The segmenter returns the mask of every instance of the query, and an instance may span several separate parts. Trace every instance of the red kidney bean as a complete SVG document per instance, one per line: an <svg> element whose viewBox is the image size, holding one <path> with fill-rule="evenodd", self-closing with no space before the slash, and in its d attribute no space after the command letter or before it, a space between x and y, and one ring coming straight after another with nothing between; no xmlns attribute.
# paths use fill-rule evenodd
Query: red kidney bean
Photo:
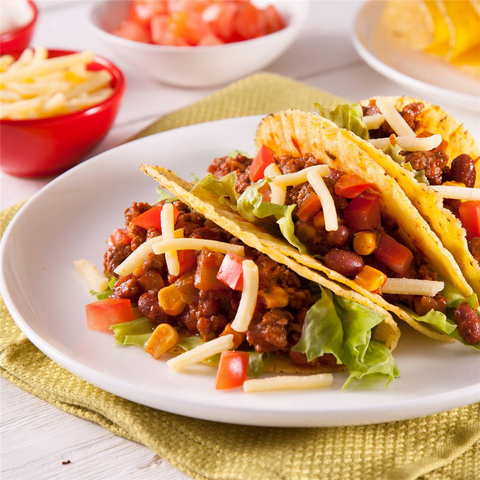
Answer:
<svg viewBox="0 0 480 480"><path fill-rule="evenodd" d="M458 327L458 332L468 345L475 345L480 342L480 318L478 314L468 303L464 302L458 306L454 313L454 320Z"/></svg>
<svg viewBox="0 0 480 480"><path fill-rule="evenodd" d="M328 268L330 268L347 277L354 277L364 268L364 262L361 256L353 252L344 250L334 249L325 255L325 262Z"/></svg>
<svg viewBox="0 0 480 480"><path fill-rule="evenodd" d="M476 174L475 165L471 157L467 154L461 154L453 160L451 165L450 176L453 181L459 182L464 184L468 187L472 188L475 186Z"/></svg>
<svg viewBox="0 0 480 480"><path fill-rule="evenodd" d="M349 229L344 225L340 225L336 231L332 231L328 232L326 239L328 244L332 246L339 247L343 246L350 242L351 238L351 233Z"/></svg>

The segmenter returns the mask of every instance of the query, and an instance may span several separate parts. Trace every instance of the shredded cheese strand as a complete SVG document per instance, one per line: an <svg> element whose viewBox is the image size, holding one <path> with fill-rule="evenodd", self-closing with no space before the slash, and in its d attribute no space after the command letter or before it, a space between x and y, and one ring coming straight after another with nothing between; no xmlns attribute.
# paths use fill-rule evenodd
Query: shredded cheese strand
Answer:
<svg viewBox="0 0 480 480"><path fill-rule="evenodd" d="M175 222L174 215L174 206L170 203L165 203L160 213L162 230L163 240L166 241L174 240L174 226ZM165 258L169 274L173 276L178 276L180 271L180 267L177 252L176 250L172 250L165 253Z"/></svg>
<svg viewBox="0 0 480 480"><path fill-rule="evenodd" d="M307 179L310 184L319 198L322 206L325 220L325 227L326 231L334 231L338 230L338 219L334 201L322 177L319 172L314 170L307 173Z"/></svg>
<svg viewBox="0 0 480 480"><path fill-rule="evenodd" d="M368 130L377 129L378 129L385 120L384 116L380 114L373 114L375 115L364 116L363 118L363 122L367 128Z"/></svg>
<svg viewBox="0 0 480 480"><path fill-rule="evenodd" d="M443 290L445 285L444 282L438 281L423 280L402 278L388 278L385 283L381 288L382 293L393 294L418 295L423 296L428 296L432 297Z"/></svg>
<svg viewBox="0 0 480 480"><path fill-rule="evenodd" d="M321 176L327 176L330 172L329 166L323 165L318 165L316 166L308 167L298 172L290 174L287 174L276 177L273 183L277 186L285 186L283 187L294 186L303 183L307 181L307 176L310 171L318 171Z"/></svg>
<svg viewBox="0 0 480 480"><path fill-rule="evenodd" d="M480 200L480 188L470 188L459 186L432 186L432 188L444 198L448 198L453 199L471 201L476 201Z"/></svg>
<svg viewBox="0 0 480 480"><path fill-rule="evenodd" d="M103 292L107 290L109 281L105 276L101 274L95 266L90 262L84 259L73 261L75 267L83 277L87 284L90 290L97 292Z"/></svg>
<svg viewBox="0 0 480 480"><path fill-rule="evenodd" d="M252 318L256 306L258 294L259 278L258 268L252 260L246 260L242 262L243 276L243 288L240 303L235 317L232 323L231 328L236 331L242 333L247 331Z"/></svg>
<svg viewBox="0 0 480 480"><path fill-rule="evenodd" d="M189 367L223 351L232 349L234 345L233 340L233 334L227 334L229 335L222 336L210 341L167 361L167 365L171 368L176 371Z"/></svg>
<svg viewBox="0 0 480 480"><path fill-rule="evenodd" d="M211 240L190 238L183 238L161 242L153 244L153 252L156 254L162 254L174 250L201 250L205 248L218 253L233 253L241 256L245 256L244 246L231 244L223 242Z"/></svg>
<svg viewBox="0 0 480 480"><path fill-rule="evenodd" d="M270 202L276 204L281 205L285 205L286 195L286 187L272 182L270 185L271 193L271 197ZM266 167L264 173L265 177L273 179L277 178L282 175L281 171L276 164L272 163Z"/></svg>
<svg viewBox="0 0 480 480"><path fill-rule="evenodd" d="M395 137L395 141L403 150L408 151L428 151L433 149L437 147L441 144L442 140L442 136L440 134L436 134L429 137L418 138L406 137ZM390 138L382 138L378 139L372 139L368 141L377 148L381 149L385 149L390 141Z"/></svg>
<svg viewBox="0 0 480 480"><path fill-rule="evenodd" d="M333 382L333 374L316 374L318 375L298 376L280 376L261 379L254 379L245 381L243 385L245 393L250 393L275 390L298 389L310 389L330 386Z"/></svg>
<svg viewBox="0 0 480 480"><path fill-rule="evenodd" d="M159 236L150 239L141 245L126 258L114 271L114 273L120 276L125 276L133 272L137 268L141 266L148 256L153 250L154 245L163 241L163 236ZM183 238L183 229L176 229L175 232L175 238Z"/></svg>
<svg viewBox="0 0 480 480"><path fill-rule="evenodd" d="M383 97L376 99L376 104L385 119L398 136L403 137L416 137L415 133L404 119L400 113L389 99Z"/></svg>

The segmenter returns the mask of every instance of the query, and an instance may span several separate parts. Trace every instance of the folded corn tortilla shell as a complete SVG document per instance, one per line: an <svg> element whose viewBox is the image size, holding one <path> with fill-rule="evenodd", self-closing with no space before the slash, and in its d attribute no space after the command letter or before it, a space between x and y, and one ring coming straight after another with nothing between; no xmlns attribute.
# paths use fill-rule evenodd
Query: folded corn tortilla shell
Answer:
<svg viewBox="0 0 480 480"><path fill-rule="evenodd" d="M374 332L374 338L383 342L390 351L394 349L400 336L400 330L390 314L375 302L348 288L333 281L326 276L312 270L292 259L293 255L297 250L281 239L276 238L267 233L264 229L243 219L239 214L226 205L220 203L213 194L201 188L195 188L195 194L190 193L191 184L183 180L171 171L158 166L142 165L142 170L157 181L163 187L184 203L233 235L249 246L267 255L275 261L286 266L303 278L313 281L330 290L337 295L353 301L387 316L376 328ZM276 363L277 372L293 373L283 364ZM296 372L300 372L295 365ZM318 369L315 373L322 373ZM314 372L310 367L308 371ZM321 370L327 372L333 370Z"/></svg>
<svg viewBox="0 0 480 480"><path fill-rule="evenodd" d="M396 181L392 178L352 139L345 133L350 133L316 114L290 110L266 116L259 125L256 136L256 145L258 149L263 143L279 156L286 154L299 157L307 154L311 154L333 168L339 169L348 174L354 174L366 179L373 184L382 194L381 200L383 215L396 222L403 241L409 248L420 253L440 276L450 283L465 297L471 296L472 291L450 252L445 248L424 219L414 207ZM348 286L384 308L389 310L417 330L433 338L453 341L450 337L416 321L402 309L385 301L381 296L367 291L353 281L326 267L310 255L303 255L291 248L288 253L299 262L311 268L320 270L333 280Z"/></svg>
<svg viewBox="0 0 480 480"><path fill-rule="evenodd" d="M342 134L351 141L355 143L387 172L391 177L395 179L413 204L438 236L444 245L453 255L464 275L476 294L480 296L480 266L471 254L466 237L466 232L458 218L453 215L451 211L443 207L443 198L434 190L430 186L417 181L413 173L406 170L389 156L366 141L361 139L347 130L342 129ZM464 153L469 154L474 160L480 156L480 148L473 137L460 122L439 107L422 100L409 97L388 97L400 112L405 105L415 102L421 102L425 106L416 118L416 134L426 131L435 134L439 134L449 143L445 151L449 156L449 165L457 155ZM476 163L476 188L480 188L480 159ZM371 99L359 102L363 105L368 105Z"/></svg>

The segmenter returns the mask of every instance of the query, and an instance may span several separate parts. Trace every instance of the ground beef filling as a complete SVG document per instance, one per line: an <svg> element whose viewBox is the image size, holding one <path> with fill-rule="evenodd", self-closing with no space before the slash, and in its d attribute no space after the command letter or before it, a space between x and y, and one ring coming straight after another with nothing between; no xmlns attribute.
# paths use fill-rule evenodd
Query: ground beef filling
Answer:
<svg viewBox="0 0 480 480"><path fill-rule="evenodd" d="M233 290L215 278L225 255L204 249L200 252L190 252L190 266L177 278L169 277L164 255L149 254L144 263L131 274L118 277L113 290L113 297L130 299L154 326L163 323L186 328L191 334L198 334L206 341L217 338L234 319L241 297L241 292ZM286 267L275 262L265 255L246 247L246 257L254 260L259 270L259 294L254 315L244 342L245 347L250 345L259 353L288 353L300 338L306 313L313 303L310 291L304 287L300 278ZM134 239L137 247L147 240L149 231L132 223L132 220L153 207L145 203L135 203L125 211L126 233L134 236L125 238L125 243L112 246L106 251L104 264L105 270L112 276L116 267L132 253ZM185 237L217 240L241 245L239 240L181 203L175 202L179 214L175 228L183 228ZM158 292L173 282L176 286L185 305L182 311L176 316L167 315L158 301ZM302 365L310 364L299 354L293 356L292 361ZM316 365L320 363L330 364L332 359L326 356L309 363Z"/></svg>
<svg viewBox="0 0 480 480"><path fill-rule="evenodd" d="M437 280L438 276L426 266L420 255L414 253L414 258L408 271L403 275L399 275L377 259L372 255L361 256L354 251L353 244L354 234L345 224L344 212L350 201L335 194L334 186L344 173L332 168L330 174L323 178L334 200L338 218L339 228L334 232L326 232L322 210L305 220L301 220L296 216L297 208L293 215L296 236L306 247L309 253L321 256L328 267L352 279L367 265L381 271L391 278L411 278L423 280ZM406 305L421 317L433 309L445 313L448 301L440 293L433 297L408 295L384 295L385 299L391 303L398 303ZM448 157L442 152L415 152L429 155L411 159L415 166L425 168L432 177L437 175L442 176ZM301 170L321 163L310 154L300 158L285 156L274 159L283 174L295 173ZM300 208L313 191L312 187L306 183L287 188L286 205L295 204ZM257 330L271 333L272 344L282 345L274 337L277 331L281 331L280 323L275 323L275 329L271 329L269 320L272 316L260 320L254 319L253 324L257 327L250 332L250 340L254 339ZM373 231L380 239L382 235L388 234L402 243L398 236L398 226L393 219L382 218L380 223ZM238 162L229 157L225 157L226 166L222 166L222 159L216 159L208 170L219 178L230 172ZM415 118L424 106L420 104L413 104L405 107L401 113L413 129L415 125ZM458 171L469 172L471 179L471 169L464 166L468 163L463 159L461 168L454 162L452 170L457 179L466 177L465 173L461 176ZM470 244L476 258L480 257L480 240L474 239ZM367 107L368 114L379 113L375 104ZM422 162L432 155L436 160L422 164L416 162ZM475 312L479 326L480 319ZM242 192L236 184L237 192Z"/></svg>

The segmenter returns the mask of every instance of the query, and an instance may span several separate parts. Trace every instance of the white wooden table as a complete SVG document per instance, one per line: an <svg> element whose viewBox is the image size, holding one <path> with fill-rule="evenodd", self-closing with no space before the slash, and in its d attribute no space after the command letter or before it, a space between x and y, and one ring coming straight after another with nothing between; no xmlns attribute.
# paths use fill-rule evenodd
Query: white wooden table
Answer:
<svg viewBox="0 0 480 480"><path fill-rule="evenodd" d="M147 479L184 480L189 478L145 447L118 437L98 426L65 413L1 379L0 474L1 480L108 479ZM385 79L363 63L354 50L350 38L353 20L362 1L314 1L308 21L299 38L289 51L268 68L269 71L293 77L311 85L350 99L360 99L375 95L416 94ZM196 101L208 94L213 90L178 89L158 84L143 77L118 58L114 58L87 27L86 17L93 1L59 0L55 1L35 0L40 9L40 17L33 43L45 46L69 49L90 49L113 60L126 74L128 86L122 106L114 127L92 154L98 154L117 145L161 116ZM52 179L20 179L1 174L0 203L2 209L29 197ZM449 111L464 121L467 127L480 138L480 123L478 114L449 107ZM442 104L442 98L426 98ZM62 465L67 459L72 463Z"/></svg>

